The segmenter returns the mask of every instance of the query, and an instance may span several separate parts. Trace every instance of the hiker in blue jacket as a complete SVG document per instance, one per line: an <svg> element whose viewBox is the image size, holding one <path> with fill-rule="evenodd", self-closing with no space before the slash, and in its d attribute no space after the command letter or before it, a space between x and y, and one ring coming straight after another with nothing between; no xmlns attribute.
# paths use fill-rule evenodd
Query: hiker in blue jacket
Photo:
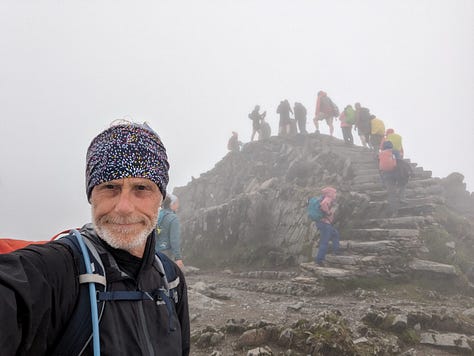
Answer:
<svg viewBox="0 0 474 356"><path fill-rule="evenodd" d="M147 124L119 123L108 128L93 139L87 151L85 176L87 198L91 206L92 223L72 233L79 243L88 246L91 257L102 262L94 265L94 271L105 270L103 274L80 272L84 265L91 267L85 253L78 255L78 251L61 239L43 244L34 244L7 254L0 254L0 346L1 356L26 355L100 355L104 356L131 355L188 356L190 351L190 326L186 283L181 269L166 256L160 257L155 254L155 228L162 199L166 196L169 165L165 148L159 136ZM89 311L82 319L100 319L99 332L83 335L86 324L72 323L85 300ZM83 286L90 282L105 285L106 290L95 293L90 285L90 300L82 298ZM96 308L95 298L106 305L99 314ZM165 265L172 269L176 278L172 281L167 280L169 275ZM77 338L85 341L72 351L70 345L77 343ZM38 184L32 175L31 184ZM74 336L67 333L71 329L75 332ZM66 180L69 172L62 172ZM173 298L168 298L173 287Z"/></svg>
<svg viewBox="0 0 474 356"><path fill-rule="evenodd" d="M164 252L165 254L174 259L175 263L182 269L184 265L182 260L180 244L180 224L179 219L176 213L179 207L179 199L174 194L168 194L168 196L164 199L162 207L159 214L157 226L157 232L156 251Z"/></svg>

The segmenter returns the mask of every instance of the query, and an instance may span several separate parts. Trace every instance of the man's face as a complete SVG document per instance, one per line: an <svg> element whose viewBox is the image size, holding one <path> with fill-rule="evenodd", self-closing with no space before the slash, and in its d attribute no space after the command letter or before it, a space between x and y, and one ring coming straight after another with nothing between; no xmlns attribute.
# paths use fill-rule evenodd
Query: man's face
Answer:
<svg viewBox="0 0 474 356"><path fill-rule="evenodd" d="M158 214L162 199L162 195L157 185L149 179L141 178L124 178L103 183L94 187L91 194L92 216L95 228L100 237L113 247L125 250L138 257L142 257L146 242L147 237L155 227L157 222Z"/></svg>

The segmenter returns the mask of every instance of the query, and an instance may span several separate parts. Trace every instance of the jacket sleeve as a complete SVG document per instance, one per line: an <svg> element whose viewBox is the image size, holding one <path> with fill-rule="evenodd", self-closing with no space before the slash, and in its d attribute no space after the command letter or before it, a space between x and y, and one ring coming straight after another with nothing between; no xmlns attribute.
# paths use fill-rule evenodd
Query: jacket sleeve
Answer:
<svg viewBox="0 0 474 356"><path fill-rule="evenodd" d="M185 278L183 273L179 267L175 266L178 275L180 279L179 290L179 301L176 307L176 310L180 324L181 328L182 352L182 356L188 356L190 352L190 331L189 310L187 288Z"/></svg>
<svg viewBox="0 0 474 356"><path fill-rule="evenodd" d="M171 221L170 226L169 236L170 238L170 243L171 249L176 260L182 259L181 253L180 242L180 225L178 217L177 216Z"/></svg>
<svg viewBox="0 0 474 356"><path fill-rule="evenodd" d="M54 242L43 245L31 245L26 248L7 254L0 255L0 323L0 348L2 355L16 355L20 354L45 355L59 336L73 310L79 286L77 276L77 269L71 251L65 246Z"/></svg>

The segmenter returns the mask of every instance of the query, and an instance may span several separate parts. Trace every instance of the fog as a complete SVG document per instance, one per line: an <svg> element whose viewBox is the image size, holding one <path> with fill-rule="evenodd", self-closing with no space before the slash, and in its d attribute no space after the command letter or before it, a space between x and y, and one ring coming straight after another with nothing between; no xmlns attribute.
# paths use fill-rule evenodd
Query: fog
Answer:
<svg viewBox="0 0 474 356"><path fill-rule="evenodd" d="M359 101L403 137L406 156L441 178L454 171L463 173L470 192L474 187L474 170L471 139L474 133L474 2L470 0L382 1L251 0L179 1L4 1L0 2L0 236L39 240L48 238L63 229L80 226L90 220L90 208L86 200L84 179L85 153L91 139L115 119L125 118L147 122L159 133L167 148L171 165L169 190L187 184L191 179L212 168L227 152L226 145L232 131L237 131L242 141L247 142L251 134L251 121L246 117L257 103L264 111L275 135L278 122L276 108L280 100L300 101L307 107L310 120L314 112L317 92L324 89L339 107ZM337 121L335 135L342 137ZM321 130L324 135L329 129L323 124ZM315 131L308 119L309 132Z"/></svg>

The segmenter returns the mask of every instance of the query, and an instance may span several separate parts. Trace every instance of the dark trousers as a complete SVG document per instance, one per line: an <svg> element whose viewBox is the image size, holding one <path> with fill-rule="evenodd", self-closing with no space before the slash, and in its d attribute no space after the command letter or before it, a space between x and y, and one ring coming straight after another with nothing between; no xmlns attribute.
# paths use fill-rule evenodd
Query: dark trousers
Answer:
<svg viewBox="0 0 474 356"><path fill-rule="evenodd" d="M345 127L341 127L344 141L345 141L345 143L353 145L353 143L352 126L349 126Z"/></svg>

